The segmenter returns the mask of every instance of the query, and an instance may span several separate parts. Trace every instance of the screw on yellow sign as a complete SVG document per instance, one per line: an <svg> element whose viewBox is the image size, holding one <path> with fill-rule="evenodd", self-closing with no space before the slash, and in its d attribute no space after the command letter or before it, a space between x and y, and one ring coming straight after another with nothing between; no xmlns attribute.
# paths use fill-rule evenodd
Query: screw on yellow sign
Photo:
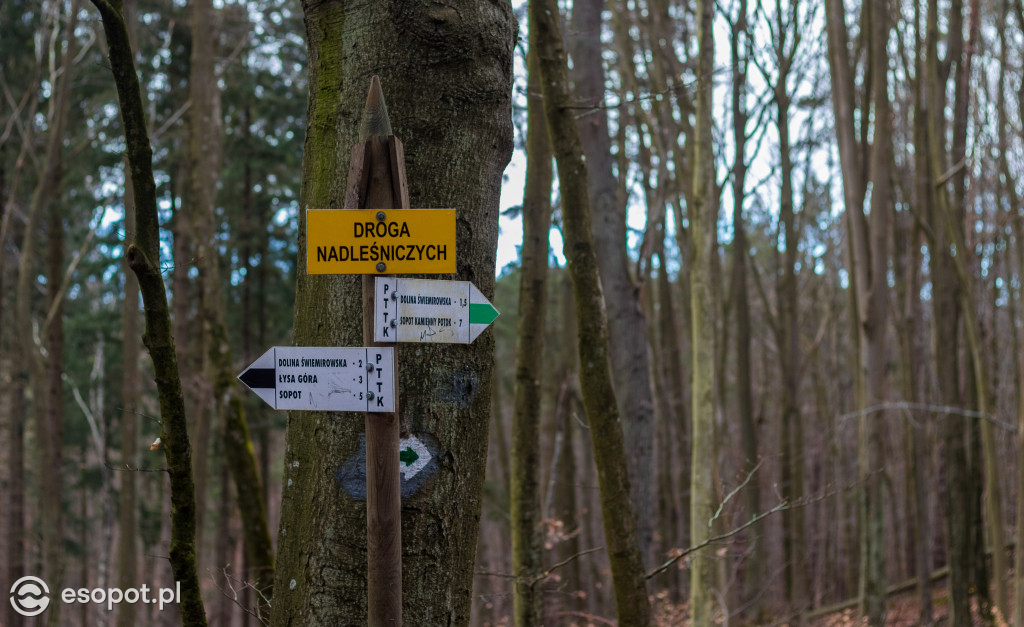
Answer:
<svg viewBox="0 0 1024 627"><path fill-rule="evenodd" d="M456 272L455 229L455 209L371 210L311 210L306 211L307 253L307 274L450 274Z"/></svg>

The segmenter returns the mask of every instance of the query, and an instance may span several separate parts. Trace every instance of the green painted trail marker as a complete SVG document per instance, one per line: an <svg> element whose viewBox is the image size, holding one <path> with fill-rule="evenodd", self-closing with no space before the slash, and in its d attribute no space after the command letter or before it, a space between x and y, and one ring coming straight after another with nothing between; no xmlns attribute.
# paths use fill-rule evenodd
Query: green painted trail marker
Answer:
<svg viewBox="0 0 1024 627"><path fill-rule="evenodd" d="M491 303L487 302L482 304L470 303L469 316L470 325L482 325L485 327L495 320L500 315L498 311Z"/></svg>
<svg viewBox="0 0 1024 627"><path fill-rule="evenodd" d="M419 460L419 455L411 448L406 448L400 452L400 462L406 466L411 466L418 458Z"/></svg>

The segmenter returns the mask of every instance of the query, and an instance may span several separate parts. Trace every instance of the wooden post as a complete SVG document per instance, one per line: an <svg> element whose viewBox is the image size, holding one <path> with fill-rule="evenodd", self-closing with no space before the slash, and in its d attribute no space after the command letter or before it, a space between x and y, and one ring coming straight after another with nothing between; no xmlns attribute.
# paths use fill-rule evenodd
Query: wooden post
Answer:
<svg viewBox="0 0 1024 627"><path fill-rule="evenodd" d="M395 413L365 413L366 455L367 553L367 592L368 626L373 627L399 627L402 622L401 505L400 485L398 380L396 356L395 363ZM353 146L346 190L345 209L379 209L377 220L386 221L387 209L410 209L402 143L393 135L379 80L373 75L360 132L360 142ZM363 338L365 346L384 346L373 342L374 275L362 275L363 308ZM382 261L378 266L379 272L385 272Z"/></svg>

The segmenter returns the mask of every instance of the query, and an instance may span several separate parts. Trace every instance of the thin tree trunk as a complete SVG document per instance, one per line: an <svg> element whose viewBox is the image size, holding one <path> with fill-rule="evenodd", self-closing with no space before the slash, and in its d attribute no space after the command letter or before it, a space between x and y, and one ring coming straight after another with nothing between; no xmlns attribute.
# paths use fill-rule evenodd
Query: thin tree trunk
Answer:
<svg viewBox="0 0 1024 627"><path fill-rule="evenodd" d="M133 273L125 273L125 294L122 309L122 352L123 362L121 428L121 463L118 523L118 586L123 590L138 586L137 510L138 506L136 473L134 469L139 467L138 427L139 373L139 333L138 329L139 293L139 282ZM130 168L126 161L125 166L124 225L126 254L128 243L135 230L135 211ZM124 603L118 607L117 627L132 627L137 624L135 604ZM135 23L135 0L126 0L124 7L127 25L134 41Z"/></svg>
<svg viewBox="0 0 1024 627"><path fill-rule="evenodd" d="M117 88L134 193L137 230L126 255L128 265L138 278L146 313L146 330L143 337L154 363L162 426L161 436L171 485L172 519L170 558L175 580L180 583L182 594L180 608L183 624L190 626L205 626L206 620L195 561L195 495L192 474L191 450L188 436L177 360L160 263L159 227L152 164L152 148L149 140L139 85L121 2L114 0L92 0L102 17L112 71Z"/></svg>
<svg viewBox="0 0 1024 627"><path fill-rule="evenodd" d="M647 625L650 620L650 607L646 590L646 579L636 533L626 463L625 443L609 366L608 332L592 230L586 165L568 89L567 65L556 3L549 0L531 0L529 10L531 21L531 46L538 54L545 114L558 167L559 187L561 191L565 246L577 309L580 375L584 407L590 424L599 484L607 550L610 558L619 624L624 626Z"/></svg>
<svg viewBox="0 0 1024 627"><path fill-rule="evenodd" d="M202 316L208 339L209 377L224 440L224 456L235 483L246 551L254 572L241 574L261 592L259 609L261 616L268 616L274 581L274 553L267 520L267 512L256 461L243 409L225 323L224 301L215 223L215 196L220 167L221 137L220 96L214 73L215 52L212 45L216 38L213 26L214 15L211 0L198 0L192 4L193 36L190 82L190 161L192 165L190 203L195 219L197 260L204 292Z"/></svg>
<svg viewBox="0 0 1024 627"><path fill-rule="evenodd" d="M933 335L937 384L943 406L956 406L961 404L958 361L955 356L960 325L956 281L950 256L948 231L944 226L947 198L944 192L929 183L928 224L932 239L929 257L929 272L932 279L932 302L935 330ZM946 415L941 424L946 453L947 560L950 568L949 584L950 598L949 624L955 627L971 625L971 613L968 593L970 552L969 538L967 461L963 419L958 416ZM926 181L934 181L936 169L942 170L945 131L944 114L946 72L938 60L938 2L931 1L927 8L924 72L924 84L921 88L919 115L925 118L927 126L926 140L917 151L927 153L927 169L917 175ZM955 40L947 46L947 61L958 45ZM957 30L950 28L951 39L958 34Z"/></svg>
<svg viewBox="0 0 1024 627"><path fill-rule="evenodd" d="M751 360L751 326L747 279L747 261L749 247L743 213L747 167L746 145L748 116L745 100L747 89L746 73L751 52L751 39L748 29L746 0L741 0L731 34L733 133L735 156L733 168L733 223L731 301L735 311L736 337L735 355L736 363L736 398L743 452L743 473L752 472L759 462L756 425L753 416ZM746 608L744 615L751 620L757 620L761 612L765 572L765 543L763 525L755 524L745 534L747 540L745 544L749 554L747 558L740 603ZM744 521L761 513L759 477L753 476L743 492L745 510ZM792 562L787 560L787 565L792 568Z"/></svg>
<svg viewBox="0 0 1024 627"><path fill-rule="evenodd" d="M514 614L515 624L519 627L541 625L541 581L543 540L541 530L540 446L541 386L543 375L542 345L545 333L549 238L551 219L552 156L540 95L540 80L536 53L532 52L527 57L528 75L527 169L523 208L523 240L521 258L512 441L510 500L513 571L515 577Z"/></svg>
<svg viewBox="0 0 1024 627"><path fill-rule="evenodd" d="M63 572L62 475L60 471L62 433L60 425L63 412L60 375L62 367L62 337L58 287L61 282L63 259L57 252L63 248L61 218L58 198L63 171L63 144L69 110L78 3L73 0L65 37L67 44L63 57L51 60L53 67L59 68L59 76L51 78L55 86L49 121L44 167L33 195L23 239L16 297L14 326L21 342L21 356L13 361L16 366L12 383L21 389L22 398L11 402L17 407L11 418L24 425L25 391L30 370L32 375L33 405L39 461L40 506L43 552L42 578L57 589L62 589ZM40 337L48 350L57 350L45 363L34 339L32 320L32 294L35 283L35 240L39 224L45 215L48 223L48 261L46 269L48 287L47 310L56 304L54 321L40 329ZM48 625L60 625L60 604L53 604L45 619ZM12 451L12 463L23 464L22 431L12 434L18 441L18 452ZM15 569L24 559L18 559L23 540L23 530L12 540L15 544ZM12 515L18 517L11 529L22 524L23 516L12 502ZM24 481L17 474L11 481ZM24 488L12 486L13 492ZM63 4L54 9L59 12Z"/></svg>
<svg viewBox="0 0 1024 627"><path fill-rule="evenodd" d="M932 572L932 558L931 549L933 532L931 500L931 491L926 484L931 474L931 458L927 451L934 439L931 419L923 429L916 420L907 420L906 437L913 469L910 475L914 497L914 528L911 532L915 540L915 573L918 578L918 593L921 605L920 624L924 627L930 627L934 622L932 602L932 579L924 574ZM910 285L903 289L905 331L900 334L910 339L903 343L904 396L911 402L925 402L918 362L923 351L920 325L924 319L920 293L921 271L921 228L916 224L908 224L897 232L912 231L906 246L896 242L896 250L906 250L906 273L911 277ZM919 215L927 215L934 202L933 186L928 182L928 129L927 110L923 102L926 97L926 51L915 45L914 61L915 65L914 101L917 109L913 124L913 137L915 149L913 170L916 182L911 189L911 201ZM915 4L915 41L923 42L920 32L920 7ZM907 284L897 276L896 286ZM903 222L911 222L906 216Z"/></svg>
<svg viewBox="0 0 1024 627"><path fill-rule="evenodd" d="M1016 451L1017 465L1016 531L1014 557L1015 588L1013 625L1024 625L1024 367L1018 370L1017 423ZM1015 224L1015 230L1017 261L1017 273L1019 285L1024 279L1024 215L1018 214ZM1018 303L1018 314L1024 319L1024 287L1019 287L1017 299ZM1024 332L1019 337L1019 351L1024 355ZM1020 207L1020 200L1017 199L1013 206Z"/></svg>
<svg viewBox="0 0 1024 627"><path fill-rule="evenodd" d="M5 250L8 203L7 196L6 143L0 143L0 251ZM5 535L1 540L3 548L0 559L5 566L0 566L0 590L10 590L8 583L14 583L7 580L8 572L14 565L10 560L10 537ZM7 381L4 367L8 362L9 356L6 327L0 331L0 381ZM0 319L4 319L6 295L4 290L7 270L6 256L0 253ZM13 397L16 392L8 394L0 394L0 403L5 403L6 417L4 426L9 435L14 431L14 425L8 424L12 417L9 397ZM8 513L0 522L6 530L11 524L11 502L9 497L1 499ZM4 495L13 495L13 489L10 477L6 476L1 484ZM5 622L10 619L13 609L8 609L5 613ZM7 385L8 390L14 386Z"/></svg>
<svg viewBox="0 0 1024 627"><path fill-rule="evenodd" d="M654 406L646 337L647 328L638 285L630 275L625 214L625 200L617 193L619 186L626 184L624 171L620 169L618 181L614 173L607 116L604 106L605 76L602 58L603 47L601 39L603 0L577 0L573 5L568 47L573 61L571 76L576 105L593 107L576 116L582 148L586 159L594 244L607 314L609 347L613 381L625 438L631 495L638 539L644 562L653 563L654 497Z"/></svg>
<svg viewBox="0 0 1024 627"><path fill-rule="evenodd" d="M853 79L849 60L843 0L826 0L826 17L830 68L833 81L832 99L844 186L844 202L851 235L853 270L851 281L855 290L859 351L859 376L864 383L859 386L858 407L860 412L858 468L863 482L860 497L860 594L863 614L872 625L882 625L885 619L884 511L882 503L884 478L882 428L885 419L877 411L865 412L868 408L884 400L887 299L888 238L893 204L891 179L892 154L888 92L888 61L889 9L883 0L873 0L861 9L869 46L870 101L873 105L874 139L868 162L858 153L867 149L866 142L855 138ZM864 209L865 188L863 167L867 162L872 185L870 224ZM862 132L866 134L868 123L862 123Z"/></svg>
<svg viewBox="0 0 1024 627"><path fill-rule="evenodd" d="M785 20L782 3L777 0L775 6L776 30L780 37L775 47L778 74L773 88L779 137L779 149L781 185L780 195L779 230L785 243L781 275L777 288L780 372L782 378L781 401L781 440L782 456L780 466L782 498L794 503L804 496L804 466L805 452L799 396L801 366L797 277L799 238L794 206L793 171L790 137L790 97L788 79L802 36L797 7L793 6L790 20ZM799 614L805 610L809 602L805 550L805 521L803 508L790 508L782 513L786 593L791 609Z"/></svg>
<svg viewBox="0 0 1024 627"><path fill-rule="evenodd" d="M926 450L931 439L930 421L918 421L913 410L905 410L903 421L903 428L906 473L908 519L913 522L905 525L909 544L912 548L908 561L913 564L913 574L918 580L917 590L920 601L920 624L932 625L932 587L930 574L933 570L930 550L931 534L930 497L926 480L931 474ZM922 403L919 363L923 350L919 325L923 318L920 298L921 234L909 212L904 211L894 223L894 250L897 254L894 264L895 285L901 307L897 313L896 328L900 347L901 393L905 402ZM915 185L913 204L920 208L927 183ZM921 129L915 128L915 137L921 139Z"/></svg>
<svg viewBox="0 0 1024 627"><path fill-rule="evenodd" d="M222 135L220 108L220 92L213 75L216 34L211 0L198 0L190 3L191 39L188 84L189 101L187 150L185 158L188 186L185 194L195 250L195 265L199 270L196 283L198 289L197 314L199 333L188 333L194 340L194 350L203 365L193 377L195 410L191 416L190 432L196 453L193 459L197 509L196 514L197 562L200 570L206 570L204 544L207 510L217 511L208 505L213 414L222 419L226 402L223 391L216 389L223 374L217 371L219 354L222 349L213 338L218 323L217 316L222 310L222 288L219 282L219 250L215 242L215 193L219 178Z"/></svg>
<svg viewBox="0 0 1024 627"><path fill-rule="evenodd" d="M658 278L659 320L663 377L670 394L671 422L667 424L665 445L671 463L662 469L668 476L672 514L665 538L667 547L689 547L689 489L686 473L690 456L688 444L689 432L687 428L683 370L684 358L676 312L675 297L667 270L668 264L663 241L660 248L661 270ZM675 602L682 603L688 590L688 573L686 569L677 569L677 585L669 588ZM670 238L666 228L665 238Z"/></svg>
<svg viewBox="0 0 1024 627"><path fill-rule="evenodd" d="M985 486L984 495L988 537L992 552L992 571L991 576L995 607L1004 619L1009 616L1008 593L1006 585L1007 563L1002 508L1002 494L1000 464L997 458L994 429L992 421L982 420L980 426ZM959 254L954 256L954 267L960 280L960 294L969 347L974 359L974 374L978 400L978 412L988 414L991 401L989 363L986 358L982 338L983 332L973 274L966 264L973 252L966 245L963 223L954 219L954 214L947 213L947 228L954 229L951 240ZM954 107L952 158L954 164L966 159L966 149L969 104L971 97L971 73L973 53L980 43L980 0L970 0L969 39L964 50L964 59L958 66ZM953 178L954 200L948 207L966 208L965 192L966 188L967 168L961 168ZM988 581L979 581L977 585L987 587Z"/></svg>
<svg viewBox="0 0 1024 627"><path fill-rule="evenodd" d="M712 282L713 257L718 254L714 243L717 226L717 203L714 197L716 187L712 141L712 84L714 72L713 1L697 0L697 79L696 122L692 138L694 143L692 204L689 213L691 254L690 258L692 362L692 432L690 544L697 547L710 538L712 517L715 511L715 494L714 479L718 451L714 450L716 413L714 370L715 356L715 307ZM693 554L690 591L691 617L695 625L709 625L713 623L718 592L715 588L715 560L710 546Z"/></svg>
<svg viewBox="0 0 1024 627"><path fill-rule="evenodd" d="M1001 66L998 90L998 132L1000 169L1003 175L1003 192L1011 212L1016 212L1016 217L1012 221L1016 243L1016 271L1018 286L1016 297L1016 314L1024 321L1024 216L1021 198L1017 192L1011 172L1008 156L1008 143L1013 129L1009 126L1005 97L1007 66L1007 29L1000 29ZM1014 553L1014 592L1012 625L1024 626L1024 368L1020 362L1020 355L1024 355L1024 333L1015 332L1018 348L1016 361L1018 378L1016 391L1017 413L1016 456L1017 462L1016 529ZM1018 115L1024 115L1024 80L1018 79ZM1024 5L1018 2L1016 18L1018 29L1024 25ZM1004 0L1002 4L1002 23L1007 24L1010 1ZM1013 318L1010 323L1016 328Z"/></svg>

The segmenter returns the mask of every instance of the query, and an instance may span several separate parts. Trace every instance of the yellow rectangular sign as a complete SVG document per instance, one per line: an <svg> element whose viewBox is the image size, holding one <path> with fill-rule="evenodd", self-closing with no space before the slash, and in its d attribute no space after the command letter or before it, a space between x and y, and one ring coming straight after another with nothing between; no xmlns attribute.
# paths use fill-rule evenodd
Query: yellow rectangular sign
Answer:
<svg viewBox="0 0 1024 627"><path fill-rule="evenodd" d="M307 251L307 274L450 274L456 272L455 228L455 209L330 210L310 209L306 213Z"/></svg>

